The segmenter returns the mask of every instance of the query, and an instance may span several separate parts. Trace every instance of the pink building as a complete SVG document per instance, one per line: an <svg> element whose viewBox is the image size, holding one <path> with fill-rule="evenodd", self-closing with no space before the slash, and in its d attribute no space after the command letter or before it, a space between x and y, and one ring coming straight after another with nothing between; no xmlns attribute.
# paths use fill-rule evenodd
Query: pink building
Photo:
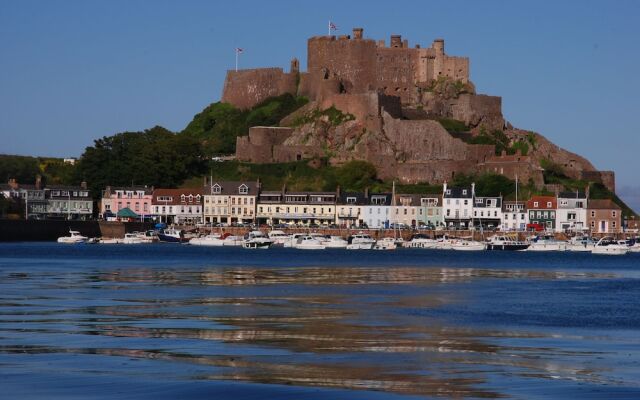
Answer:
<svg viewBox="0 0 640 400"><path fill-rule="evenodd" d="M145 186L119 187L114 187L109 186L103 191L100 209L100 214L103 219L115 219L119 211L128 208L142 218L153 214L152 209L153 189Z"/></svg>

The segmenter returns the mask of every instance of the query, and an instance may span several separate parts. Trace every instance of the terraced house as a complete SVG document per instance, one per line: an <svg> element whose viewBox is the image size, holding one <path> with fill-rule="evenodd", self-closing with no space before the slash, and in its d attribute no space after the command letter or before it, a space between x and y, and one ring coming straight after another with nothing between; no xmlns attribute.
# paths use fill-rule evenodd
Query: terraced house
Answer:
<svg viewBox="0 0 640 400"><path fill-rule="evenodd" d="M259 181L255 182L245 181L213 181L208 185L204 187L204 222L232 224L237 223L251 223L256 221L256 206L260 185Z"/></svg>
<svg viewBox="0 0 640 400"><path fill-rule="evenodd" d="M334 223L336 216L337 196L337 192L288 192L284 190L282 191L265 191L261 192L258 200L257 217L259 223L296 225L299 226L322 225L326 226Z"/></svg>
<svg viewBox="0 0 640 400"><path fill-rule="evenodd" d="M154 190L153 195L152 206L154 215L160 220L167 223L186 224L193 224L202 222L203 216L203 189L197 188L187 189L158 189Z"/></svg>
<svg viewBox="0 0 640 400"><path fill-rule="evenodd" d="M80 186L63 186L59 185L49 186L45 188L45 197L47 201L47 217L55 219L78 220L86 220L91 218L93 213L93 201L87 188L86 182L82 182Z"/></svg>
<svg viewBox="0 0 640 400"><path fill-rule="evenodd" d="M473 200L475 196L475 183L468 187L449 187L446 182L443 185L443 216L445 225L449 229L467 229L472 225L473 207Z"/></svg>
<svg viewBox="0 0 640 400"><path fill-rule="evenodd" d="M144 219L151 216L152 212L153 187L142 186L120 187L115 187L107 186L103 192L100 207L100 214L105 219L115 219L124 209L128 209L142 219Z"/></svg>
<svg viewBox="0 0 640 400"><path fill-rule="evenodd" d="M539 230L554 231L556 227L556 220L557 200L555 196L532 196L527 202L527 206L531 229Z"/></svg>
<svg viewBox="0 0 640 400"><path fill-rule="evenodd" d="M363 225L364 207L367 203L368 199L368 192L361 193L357 192L350 192L346 193L338 193L338 202L336 206L336 217L335 224L341 227L351 228L352 227L359 227Z"/></svg>

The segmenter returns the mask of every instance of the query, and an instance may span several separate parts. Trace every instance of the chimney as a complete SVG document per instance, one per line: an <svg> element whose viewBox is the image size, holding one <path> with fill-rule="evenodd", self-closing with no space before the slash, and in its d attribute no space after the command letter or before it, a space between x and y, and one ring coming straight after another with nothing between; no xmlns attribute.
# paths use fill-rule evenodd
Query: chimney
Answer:
<svg viewBox="0 0 640 400"><path fill-rule="evenodd" d="M365 199L368 199L369 197L369 187L367 187L366 186L364 195Z"/></svg>
<svg viewBox="0 0 640 400"><path fill-rule="evenodd" d="M588 199L589 199L590 191L590 186L588 183L585 188L585 198Z"/></svg>
<svg viewBox="0 0 640 400"><path fill-rule="evenodd" d="M341 194L341 190L340 185L337 185L336 190L336 198L340 198Z"/></svg>
<svg viewBox="0 0 640 400"><path fill-rule="evenodd" d="M257 178L256 181L256 188L258 193L255 194L258 194L261 190L261 183L260 178Z"/></svg>
<svg viewBox="0 0 640 400"><path fill-rule="evenodd" d="M15 178L11 178L10 180L9 178L8 184L12 189L16 190L18 188L18 184Z"/></svg>
<svg viewBox="0 0 640 400"><path fill-rule="evenodd" d="M363 28L353 28L353 38L356 39L362 39L363 37Z"/></svg>
<svg viewBox="0 0 640 400"><path fill-rule="evenodd" d="M471 191L472 197L475 197L475 183L474 181L471 185Z"/></svg>
<svg viewBox="0 0 640 400"><path fill-rule="evenodd" d="M35 186L36 189L39 190L41 189L41 175L37 174L39 175L36 175Z"/></svg>
<svg viewBox="0 0 640 400"><path fill-rule="evenodd" d="M447 190L447 183L448 182L444 181L443 186L443 195L445 195Z"/></svg>
<svg viewBox="0 0 640 400"><path fill-rule="evenodd" d="M87 189L87 183L86 181L82 181L80 185L82 189Z"/></svg>

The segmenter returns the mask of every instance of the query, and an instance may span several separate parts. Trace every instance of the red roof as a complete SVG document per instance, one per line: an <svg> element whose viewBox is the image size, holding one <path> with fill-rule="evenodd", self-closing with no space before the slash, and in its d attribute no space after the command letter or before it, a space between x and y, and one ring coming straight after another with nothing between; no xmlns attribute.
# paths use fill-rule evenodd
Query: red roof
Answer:
<svg viewBox="0 0 640 400"><path fill-rule="evenodd" d="M202 204L203 194L203 188L182 188L180 189L154 189L153 195L152 204L165 205L191 205Z"/></svg>

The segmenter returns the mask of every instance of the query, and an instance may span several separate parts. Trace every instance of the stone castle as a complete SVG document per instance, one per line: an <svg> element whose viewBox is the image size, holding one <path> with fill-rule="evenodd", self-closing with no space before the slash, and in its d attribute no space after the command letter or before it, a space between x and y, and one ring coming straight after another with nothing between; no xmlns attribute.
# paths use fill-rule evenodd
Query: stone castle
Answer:
<svg viewBox="0 0 640 400"><path fill-rule="evenodd" d="M227 72L221 100L242 109L250 108L269 98L287 93L308 98L311 102L281 121L280 127L252 127L248 135L237 138L236 156L239 160L262 163L291 161L324 157L337 164L353 159L361 159L373 162L382 178L397 178L404 182L444 182L459 173L490 172L503 174L512 179L517 175L521 181L531 180L540 188L544 182L540 162L543 158L562 165L569 177L601 182L611 190L615 189L613 172L596 170L586 159L557 147L540 135L534 134L535 145L527 155L495 155L494 145L471 144L444 129L440 119L451 119L463 122L475 135L484 130L501 130L513 141L526 140L531 133L512 128L503 118L500 97L477 94L470 79L469 58L446 55L443 39L435 39L430 47L411 46L399 35L392 35L389 43L364 38L362 28L355 28L352 35L318 36L308 39L307 72L301 72L297 58L292 60L289 73L280 68L263 68ZM350 117L337 124L329 120L321 111L334 108Z"/></svg>

